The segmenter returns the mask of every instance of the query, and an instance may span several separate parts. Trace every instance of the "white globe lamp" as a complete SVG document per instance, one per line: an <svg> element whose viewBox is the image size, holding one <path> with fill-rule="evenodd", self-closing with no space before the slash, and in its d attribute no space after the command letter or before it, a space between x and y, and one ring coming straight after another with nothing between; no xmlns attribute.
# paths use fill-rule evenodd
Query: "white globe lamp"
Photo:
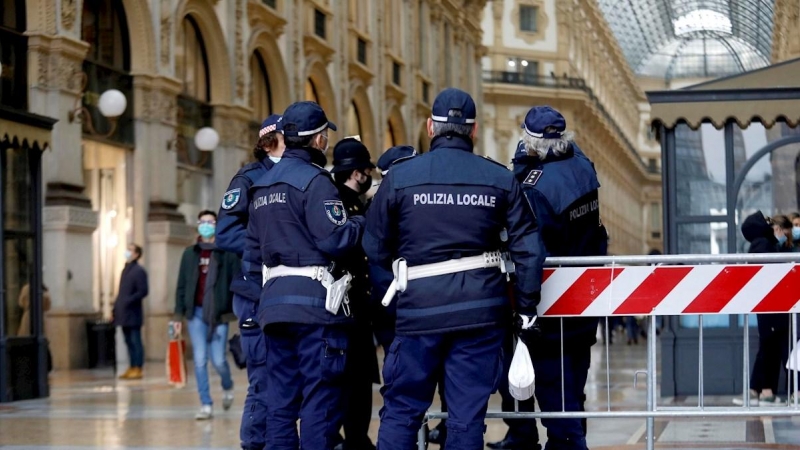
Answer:
<svg viewBox="0 0 800 450"><path fill-rule="evenodd" d="M127 105L127 101L125 95L120 91L116 89L108 89L99 97L98 107L102 115L107 118L113 118L121 116L125 112Z"/></svg>
<svg viewBox="0 0 800 450"><path fill-rule="evenodd" d="M194 138L195 145L198 150L210 152L214 150L218 146L220 138L218 133L213 127L204 127L198 130Z"/></svg>

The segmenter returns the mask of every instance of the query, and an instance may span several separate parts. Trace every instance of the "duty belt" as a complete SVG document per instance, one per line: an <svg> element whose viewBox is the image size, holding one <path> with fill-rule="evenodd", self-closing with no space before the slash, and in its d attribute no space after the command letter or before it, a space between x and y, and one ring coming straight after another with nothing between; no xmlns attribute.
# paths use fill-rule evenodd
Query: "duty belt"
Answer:
<svg viewBox="0 0 800 450"><path fill-rule="evenodd" d="M320 282L326 290L326 310L334 315L338 314L339 308L344 305L343 309L346 316L350 316L349 300L347 294L352 277L348 272L340 280L336 280L327 267L320 266L293 267L281 265L273 267L268 267L262 264L262 288L268 280L275 278L293 276L307 277Z"/></svg>
<svg viewBox="0 0 800 450"><path fill-rule="evenodd" d="M486 252L481 255L476 256L459 258L441 262L408 267L405 259L401 258L394 261L392 267L394 278L382 300L383 306L389 306L397 291L404 292L407 287L407 282L412 280L485 268L500 268L502 273L508 273L513 272L513 265L506 254L497 251L492 252Z"/></svg>

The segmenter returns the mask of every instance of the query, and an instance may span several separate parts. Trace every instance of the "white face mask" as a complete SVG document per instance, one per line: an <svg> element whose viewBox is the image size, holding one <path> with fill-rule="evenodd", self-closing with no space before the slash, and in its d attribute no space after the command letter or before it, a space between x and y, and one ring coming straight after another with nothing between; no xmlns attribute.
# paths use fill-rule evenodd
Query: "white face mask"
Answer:
<svg viewBox="0 0 800 450"><path fill-rule="evenodd" d="M274 163L278 163L281 159L281 157L279 157L269 156L269 159Z"/></svg>

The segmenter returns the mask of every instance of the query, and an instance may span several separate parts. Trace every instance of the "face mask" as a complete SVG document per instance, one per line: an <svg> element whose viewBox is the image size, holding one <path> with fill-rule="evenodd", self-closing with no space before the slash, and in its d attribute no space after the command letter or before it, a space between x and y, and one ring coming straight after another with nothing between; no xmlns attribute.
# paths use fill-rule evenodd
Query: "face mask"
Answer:
<svg viewBox="0 0 800 450"><path fill-rule="evenodd" d="M215 233L215 225L207 223L201 223L203 224L199 224L198 229L199 234L204 238L208 239L209 238L213 237Z"/></svg>
<svg viewBox="0 0 800 450"><path fill-rule="evenodd" d="M776 236L779 244L782 245L786 243L787 239L786 235L782 234L778 236Z"/></svg>
<svg viewBox="0 0 800 450"><path fill-rule="evenodd" d="M793 240L797 241L800 240L800 227L798 226L796 226L792 228L792 234Z"/></svg>
<svg viewBox="0 0 800 450"><path fill-rule="evenodd" d="M366 177L365 181L361 182L358 183L359 187L359 193L361 194L365 194L372 186L372 180L373 182L372 176L368 175L366 175Z"/></svg>
<svg viewBox="0 0 800 450"><path fill-rule="evenodd" d="M281 159L281 157L279 157L269 156L269 158L272 162L277 164Z"/></svg>
<svg viewBox="0 0 800 450"><path fill-rule="evenodd" d="M126 250L124 254L125 259L129 261L130 259L131 261L132 252L130 250Z"/></svg>

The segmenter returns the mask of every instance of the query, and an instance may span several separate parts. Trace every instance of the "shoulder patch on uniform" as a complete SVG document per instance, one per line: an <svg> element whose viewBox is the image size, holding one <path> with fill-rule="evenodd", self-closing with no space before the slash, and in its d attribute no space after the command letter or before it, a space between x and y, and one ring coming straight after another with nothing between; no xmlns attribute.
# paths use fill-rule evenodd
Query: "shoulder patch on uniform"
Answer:
<svg viewBox="0 0 800 450"><path fill-rule="evenodd" d="M324 206L326 214L329 220L333 223L338 226L344 225L347 220L347 214L342 201L338 200L329 200L324 202Z"/></svg>
<svg viewBox="0 0 800 450"><path fill-rule="evenodd" d="M527 184L533 186L535 186L542 174L542 170L536 169L530 171L526 178L523 182L523 184Z"/></svg>
<svg viewBox="0 0 800 450"><path fill-rule="evenodd" d="M487 156L483 155L481 155L483 158L504 168L508 170L507 166Z"/></svg>
<svg viewBox="0 0 800 450"><path fill-rule="evenodd" d="M238 202L241 197L241 188L236 188L226 192L223 197L221 207L226 210L232 209Z"/></svg>

